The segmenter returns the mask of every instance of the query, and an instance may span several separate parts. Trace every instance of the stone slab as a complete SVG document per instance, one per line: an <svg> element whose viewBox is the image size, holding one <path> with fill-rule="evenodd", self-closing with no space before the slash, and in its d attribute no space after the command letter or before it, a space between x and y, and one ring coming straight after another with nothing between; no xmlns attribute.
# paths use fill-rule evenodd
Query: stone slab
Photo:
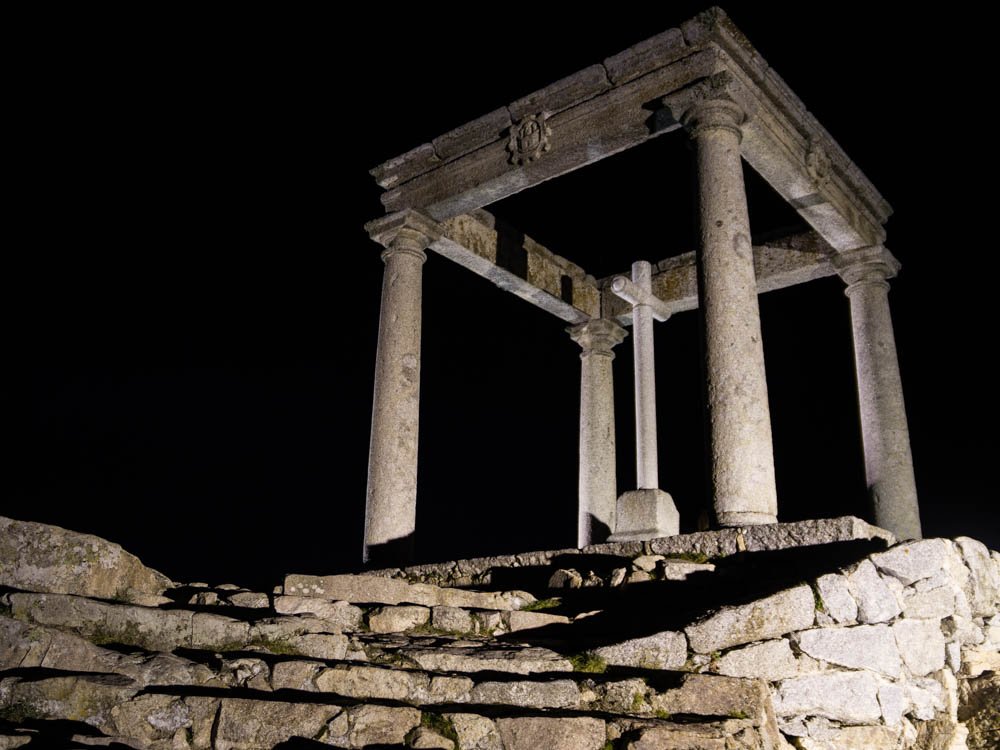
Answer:
<svg viewBox="0 0 1000 750"><path fill-rule="evenodd" d="M284 588L285 595L311 597L355 603L373 603L394 605L409 604L434 607L440 605L457 607L502 610L519 609L535 599L525 592L481 592L442 587L424 583L409 583L405 581L374 575L340 575L320 576L291 574L285 577Z"/></svg>
<svg viewBox="0 0 1000 750"><path fill-rule="evenodd" d="M620 85L673 62L689 53L690 51L679 28L671 28L606 59L604 63L608 78L616 85Z"/></svg>
<svg viewBox="0 0 1000 750"><path fill-rule="evenodd" d="M902 607L888 581L879 574L870 560L864 560L847 573L848 588L858 607L858 620L863 623L874 623L887 622L901 613Z"/></svg>
<svg viewBox="0 0 1000 750"><path fill-rule="evenodd" d="M853 724L873 724L880 720L882 712L878 699L878 677L868 672L833 672L792 678L783 681L779 684L774 704L776 714L780 717L791 717L807 715L821 716L833 720Z"/></svg>
<svg viewBox="0 0 1000 750"><path fill-rule="evenodd" d="M901 677L902 665L896 639L890 626L882 625L863 625L841 628L819 628L795 634L794 639L801 651L814 658L848 668L872 670L892 678Z"/></svg>
<svg viewBox="0 0 1000 750"><path fill-rule="evenodd" d="M873 555L871 560L879 571L893 576L906 585L910 585L920 580L932 577L944 568L947 551L947 543L941 539L926 539L898 545L884 552Z"/></svg>
<svg viewBox="0 0 1000 750"><path fill-rule="evenodd" d="M600 94L611 86L604 66L593 65L517 100L508 105L507 109L514 120L518 120L527 115L533 115L542 112L553 114Z"/></svg>
<svg viewBox="0 0 1000 750"><path fill-rule="evenodd" d="M549 750L602 750L606 741L606 732L604 722L591 717L569 718L542 717L499 718L497 725L505 750L538 750L542 748Z"/></svg>
<svg viewBox="0 0 1000 750"><path fill-rule="evenodd" d="M946 655L944 638L939 620L902 619L892 625L892 631L904 663L914 677L921 677L944 668Z"/></svg>
<svg viewBox="0 0 1000 750"><path fill-rule="evenodd" d="M139 559L118 545L95 536L71 531L55 526L0 517L0 585L29 591L59 594L70 594L142 604L159 604L164 590L173 585L167 577L143 564Z"/></svg>
<svg viewBox="0 0 1000 750"><path fill-rule="evenodd" d="M774 639L732 650L721 656L714 665L714 670L723 675L734 677L757 678L773 681L796 676L799 672L798 660L792 651L788 639Z"/></svg>
<svg viewBox="0 0 1000 750"><path fill-rule="evenodd" d="M816 579L816 587L826 613L837 623L851 623L856 620L858 613L857 604L850 592L846 578L842 575L836 574L826 574Z"/></svg>
<svg viewBox="0 0 1000 750"><path fill-rule="evenodd" d="M687 641L683 633L668 631L652 635L598 648L594 652L609 664L649 669L675 669L683 665L687 658Z"/></svg>
<svg viewBox="0 0 1000 750"><path fill-rule="evenodd" d="M511 123L510 114L504 106L440 136L432 141L435 153L440 160L447 161L456 158L479 148L498 139L509 127Z"/></svg>
<svg viewBox="0 0 1000 750"><path fill-rule="evenodd" d="M812 590L808 585L801 585L743 605L727 607L685 629L690 647L693 651L705 654L735 646L768 639L811 627L815 621L815 602Z"/></svg>

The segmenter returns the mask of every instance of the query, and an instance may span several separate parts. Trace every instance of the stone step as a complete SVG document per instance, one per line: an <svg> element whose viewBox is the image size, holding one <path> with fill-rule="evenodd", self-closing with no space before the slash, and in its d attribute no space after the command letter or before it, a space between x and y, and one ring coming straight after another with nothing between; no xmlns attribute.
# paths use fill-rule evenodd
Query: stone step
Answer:
<svg viewBox="0 0 1000 750"><path fill-rule="evenodd" d="M273 695L247 689L238 695L222 692L194 694L167 688L143 691L111 675L57 674L32 677L0 677L0 715L26 720L81 721L128 746L148 748L268 748L297 736L339 747L360 748L372 745L403 745L410 747L495 748L499 750L536 750L536 742L545 741L549 747L600 750L613 740L621 747L662 747L648 742L687 738L721 739L720 748L781 747L766 688L759 682L711 678L722 682L710 685L703 677L689 676L691 683L644 699L642 680L604 685L604 703L581 707L556 698L563 685L532 697L546 683L482 682L471 690L483 700L475 704L441 700L441 705L406 705L390 695L382 700L345 701L336 696L307 694L286 689ZM691 719L691 706L710 705L712 713L698 721ZM353 686L365 685L367 679L387 685L376 676L356 675ZM639 715L638 706L651 700L661 706ZM667 708L688 716L683 725L674 721ZM758 744L732 744L741 738ZM453 744L427 744L446 739ZM607 705L612 711L594 708Z"/></svg>
<svg viewBox="0 0 1000 750"><path fill-rule="evenodd" d="M283 593L290 596L309 597L365 604L444 606L493 610L518 610L534 602L536 597L522 591L472 591L455 588L446 588L429 583L408 581L373 575L335 575L321 576L290 574L284 578Z"/></svg>
<svg viewBox="0 0 1000 750"><path fill-rule="evenodd" d="M123 653L56 630L0 617L0 641L9 646L0 653L0 674L28 670L43 676L55 672L100 675L120 688L168 690L186 687L322 693L357 700L389 700L413 705L460 704L495 705L544 709L564 709L644 716L682 713L725 717L736 712L759 716L763 698L748 691L746 686L763 683L710 675L670 675L652 672L628 675L606 673L603 662L568 659L536 647L495 646L457 642L449 646L410 644L396 650L369 647L372 663L333 662L302 658L225 654L200 661L173 654ZM730 703L707 701L706 695L729 696Z"/></svg>
<svg viewBox="0 0 1000 750"><path fill-rule="evenodd" d="M732 528L671 536L644 541L596 544L579 549L572 548L493 556L370 571L369 575L447 587L490 586L497 572L544 567L555 569L562 567L584 570L600 568L594 561L613 558L630 562L642 557L654 555L700 563L725 559L746 552L762 552L849 542L871 542L872 551L890 546L896 541L890 533L852 516Z"/></svg>

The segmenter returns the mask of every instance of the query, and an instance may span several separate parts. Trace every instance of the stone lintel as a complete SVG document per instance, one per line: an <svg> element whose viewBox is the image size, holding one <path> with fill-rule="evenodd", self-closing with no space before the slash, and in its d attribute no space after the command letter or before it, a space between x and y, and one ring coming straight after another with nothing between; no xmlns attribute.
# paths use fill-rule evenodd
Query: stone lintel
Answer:
<svg viewBox="0 0 1000 750"><path fill-rule="evenodd" d="M609 79L617 86L665 66L692 52L679 28L671 28L604 60L603 66Z"/></svg>
<svg viewBox="0 0 1000 750"><path fill-rule="evenodd" d="M770 66L721 8L713 7L699 14L680 26L688 47L696 49L712 43L725 53L726 68L737 75L759 92L759 99L767 103L767 107L782 116L791 131L805 136L806 140L821 143L830 159L831 165L853 197L859 201L879 225L884 224L893 210L864 174L854 163L787 84Z"/></svg>
<svg viewBox="0 0 1000 750"><path fill-rule="evenodd" d="M754 247L754 260L759 294L837 274L830 260L837 254L816 232L806 232ZM662 260L654 266L652 283L653 293L673 313L696 309L698 304L697 274L695 252L690 252ZM631 325L631 306L609 290L602 292L602 315L625 325ZM602 290L609 285L614 275L597 282Z"/></svg>
<svg viewBox="0 0 1000 750"><path fill-rule="evenodd" d="M402 183L439 165L441 161L436 154L432 144L423 144L374 168L370 172L380 187L387 189Z"/></svg>
<svg viewBox="0 0 1000 750"><path fill-rule="evenodd" d="M507 108L513 120L519 120L525 116L537 114L544 111L550 114L554 114L606 91L611 86L605 66L593 65L509 104Z"/></svg>
<svg viewBox="0 0 1000 750"><path fill-rule="evenodd" d="M431 249L492 282L498 287L532 303L571 324L581 323L600 314L600 296L595 279L578 266L551 252L531 238L498 222L486 211L477 211L475 216L461 215L441 223L443 234L440 240L431 245Z"/></svg>
<svg viewBox="0 0 1000 750"><path fill-rule="evenodd" d="M366 224L366 229L374 241L388 247L404 229L424 238L430 249L487 279L499 287L518 296L572 324L578 324L600 315L600 293L595 279L574 263L553 253L531 238L499 222L486 211L476 211L474 215L463 215L438 223L417 211L406 210L387 215Z"/></svg>
<svg viewBox="0 0 1000 750"><path fill-rule="evenodd" d="M828 133L722 11L714 7L677 27L666 31L444 135L371 170L380 185L388 189L382 198L388 212L417 206L437 221L466 213L677 128L680 114L671 107L650 117L650 105L725 70L731 79L732 100L748 113L741 150L745 159L839 252L883 242L883 226L892 208ZM519 120L540 114L550 134L546 151L522 162L512 156L509 143Z"/></svg>
<svg viewBox="0 0 1000 750"><path fill-rule="evenodd" d="M716 49L704 49L688 55L666 66L547 116L546 123L551 132L550 148L539 157L519 164L511 157L509 133L481 144L478 148L404 181L391 170L388 162L375 168L379 181L395 186L382 195L382 201L388 212L410 207L419 208L433 218L441 220L472 211L545 181L587 165L678 127L677 123L650 124L651 113L646 105L667 93L681 88L718 71L719 57ZM539 112L547 112L544 101L538 100Z"/></svg>
<svg viewBox="0 0 1000 750"><path fill-rule="evenodd" d="M467 123L435 139L432 143L435 152L439 159L446 161L461 156L501 137L511 124L511 117L506 107L503 107Z"/></svg>

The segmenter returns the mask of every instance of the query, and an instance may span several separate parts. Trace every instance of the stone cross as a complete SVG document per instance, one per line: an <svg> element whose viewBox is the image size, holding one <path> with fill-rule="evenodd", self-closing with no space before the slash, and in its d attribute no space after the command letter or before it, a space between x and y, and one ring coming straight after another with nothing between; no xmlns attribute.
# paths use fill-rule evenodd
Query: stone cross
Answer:
<svg viewBox="0 0 1000 750"><path fill-rule="evenodd" d="M636 491L624 493L618 500L615 532L610 539L617 541L650 538L654 536L667 536L679 533L679 517L671 496L659 489L656 423L655 370L653 320L665 321L670 315L669 308L651 292L652 266L647 260L633 263L631 280L624 276L613 277L610 290L632 306L634 369L636 456Z"/></svg>

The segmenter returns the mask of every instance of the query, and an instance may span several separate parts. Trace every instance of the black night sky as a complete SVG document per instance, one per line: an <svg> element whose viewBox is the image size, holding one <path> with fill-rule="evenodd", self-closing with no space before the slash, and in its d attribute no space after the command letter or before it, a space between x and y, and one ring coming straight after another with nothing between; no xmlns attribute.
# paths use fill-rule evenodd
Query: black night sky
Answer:
<svg viewBox="0 0 1000 750"><path fill-rule="evenodd" d="M176 580L272 585L286 572L335 572L360 565L371 397L382 264L361 226L382 211L368 168L688 18L704 4L676 1L645 10L608 7L607 15L520 6L473 15L367 8L355 22L305 10L96 17L94 8L25 24L5 119L19 134L7 142L20 167L8 209L4 333L7 363L4 515L59 524L115 540ZM972 535L1000 548L996 488L995 265L996 163L990 51L972 18L870 10L867 3L797 4L787 12L739 1L726 7L733 19L893 205L887 244L905 266L891 293L925 535ZM417 545L423 561L574 544L579 360L562 322L432 254L425 267L422 421ZM781 520L866 513L847 301L836 278L761 296ZM599 276L694 248L694 163L684 135L675 133L491 207L499 216ZM693 311L656 327L661 484L679 503L683 530L692 530L705 496L698 331ZM755 239L802 228L796 215L748 168L750 214ZM630 342L616 359L620 490L634 484Z"/></svg>

